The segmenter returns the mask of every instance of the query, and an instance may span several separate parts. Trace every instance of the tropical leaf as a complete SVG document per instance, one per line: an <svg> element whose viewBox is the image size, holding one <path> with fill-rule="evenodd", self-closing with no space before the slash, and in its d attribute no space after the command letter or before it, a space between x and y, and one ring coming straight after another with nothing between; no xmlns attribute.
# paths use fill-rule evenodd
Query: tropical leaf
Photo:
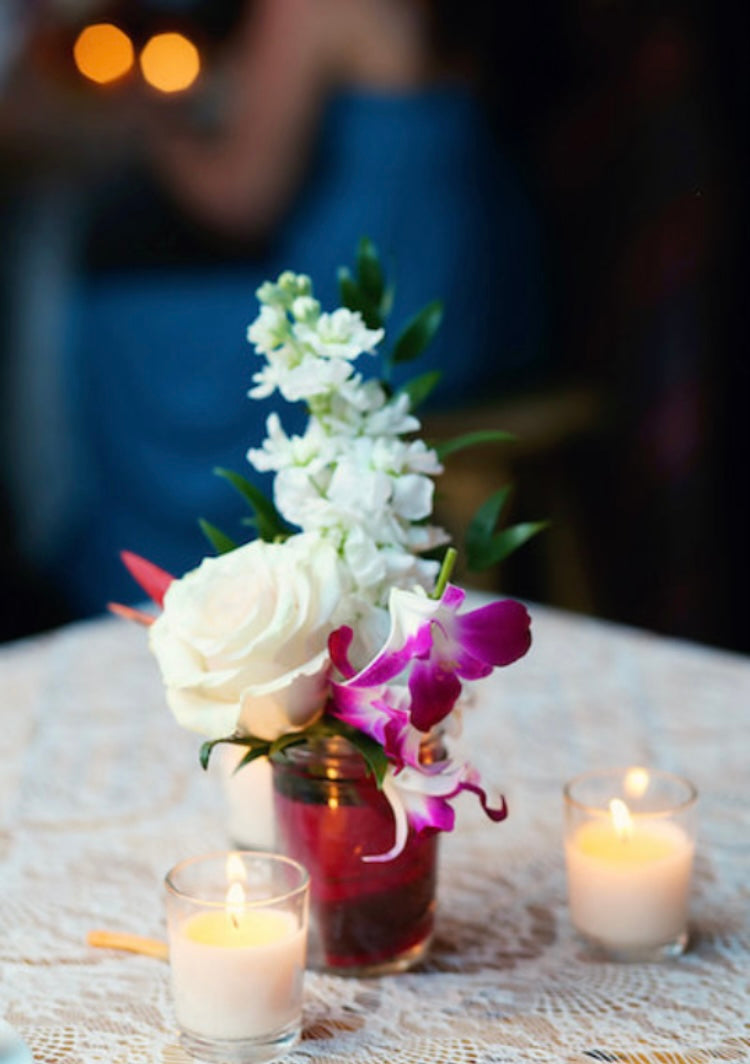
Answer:
<svg viewBox="0 0 750 1064"><path fill-rule="evenodd" d="M120 557L132 577L157 605L162 606L165 593L174 578L173 576L146 559L130 551L122 551Z"/></svg>
<svg viewBox="0 0 750 1064"><path fill-rule="evenodd" d="M359 312L368 328L374 329L382 327L383 321L378 306L362 290L357 282L353 279L347 267L341 267L338 272L338 281L342 304L350 310Z"/></svg>
<svg viewBox="0 0 750 1064"><path fill-rule="evenodd" d="M379 788L382 787L388 765L388 759L382 746L374 739L355 729L348 728L341 733L359 752L363 757Z"/></svg>
<svg viewBox="0 0 750 1064"><path fill-rule="evenodd" d="M442 372L438 370L433 370L420 375L404 383L398 390L397 394L405 394L409 396L411 410L417 409L432 393L442 377Z"/></svg>
<svg viewBox="0 0 750 1064"><path fill-rule="evenodd" d="M292 732L283 734L270 743L268 751L270 757L283 753L287 748L303 744L308 741L308 729L304 733L298 732Z"/></svg>
<svg viewBox="0 0 750 1064"><path fill-rule="evenodd" d="M212 545L217 554L222 555L235 550L238 545L233 539L202 517L199 521L199 525L204 535Z"/></svg>
<svg viewBox="0 0 750 1064"><path fill-rule="evenodd" d="M363 236L358 243L357 254L357 279L360 291L375 307L381 309L385 288L385 282L382 268L376 248L370 239Z"/></svg>
<svg viewBox="0 0 750 1064"><path fill-rule="evenodd" d="M511 494L512 488L509 484L499 489L487 498L479 507L470 521L466 535L466 548L469 553L481 550L494 533L501 513Z"/></svg>
<svg viewBox="0 0 750 1064"><path fill-rule="evenodd" d="M290 530L279 513L274 504L264 493L261 489L241 475L233 471L218 466L214 471L216 475L226 479L245 499L253 511L253 523L257 529L260 538L270 541L287 536Z"/></svg>
<svg viewBox="0 0 750 1064"><path fill-rule="evenodd" d="M396 341L390 360L394 364L398 364L412 360L421 354L435 336L441 324L443 315L443 304L436 299L420 310L406 325Z"/></svg>
<svg viewBox="0 0 750 1064"><path fill-rule="evenodd" d="M480 506L469 525L465 542L468 567L473 570L485 569L502 561L522 545L547 526L548 522L529 522L517 524L501 531L495 531L501 513L511 493L511 486L505 486L494 493Z"/></svg>
<svg viewBox="0 0 750 1064"><path fill-rule="evenodd" d="M269 756L269 743L261 743L256 746L249 747L247 752L238 763L233 770L233 776L242 768L248 765L259 758Z"/></svg>
<svg viewBox="0 0 750 1064"><path fill-rule="evenodd" d="M435 450L441 460L463 449L485 443L515 442L516 437L512 434L502 430L488 430L474 431L434 445Z"/></svg>
<svg viewBox="0 0 750 1064"><path fill-rule="evenodd" d="M543 530L548 527L549 521L519 523L495 534L482 551L473 555L467 548L467 560L469 567L476 570L488 568L502 561L533 537Z"/></svg>
<svg viewBox="0 0 750 1064"><path fill-rule="evenodd" d="M215 746L222 744L243 746L248 747L248 752L239 764L237 768L261 756L267 755L271 745L269 741L250 736L242 736L234 734L233 735L205 741L200 748L200 763L204 770L208 768L211 755Z"/></svg>
<svg viewBox="0 0 750 1064"><path fill-rule="evenodd" d="M390 315L392 310L395 297L395 283L387 283L383 295L381 299L380 308L382 323L384 324Z"/></svg>

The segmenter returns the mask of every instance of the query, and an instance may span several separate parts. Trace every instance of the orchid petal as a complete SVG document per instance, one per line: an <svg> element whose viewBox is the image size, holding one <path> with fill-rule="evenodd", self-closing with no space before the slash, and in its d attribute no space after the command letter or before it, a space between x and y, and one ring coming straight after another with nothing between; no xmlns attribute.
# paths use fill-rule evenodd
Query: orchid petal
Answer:
<svg viewBox="0 0 750 1064"><path fill-rule="evenodd" d="M385 747L387 743L387 729L392 720L396 711L383 700L382 696L387 688L374 693L372 689L363 690L343 684L332 684L333 702L329 709L332 716L365 733Z"/></svg>
<svg viewBox="0 0 750 1064"><path fill-rule="evenodd" d="M437 831L452 831L455 824L455 811L446 798L425 796L420 807L410 807L407 814L409 822L416 831L432 830Z"/></svg>
<svg viewBox="0 0 750 1064"><path fill-rule="evenodd" d="M508 814L507 804L503 796L499 796L499 806L495 807L490 805L489 799L486 791L478 781L474 782L470 780L465 780L459 786L460 791L466 790L476 794L479 798L483 810L490 819L494 822L499 822L505 819Z"/></svg>
<svg viewBox="0 0 750 1064"><path fill-rule="evenodd" d="M328 638L328 650L333 667L343 676L347 679L351 679L357 673L349 661L349 653L355 633L351 627L345 625L332 632Z"/></svg>
<svg viewBox="0 0 750 1064"><path fill-rule="evenodd" d="M448 584L440 601L443 606L453 611L457 610L461 606L464 601L467 593L461 588L456 585Z"/></svg>
<svg viewBox="0 0 750 1064"><path fill-rule="evenodd" d="M461 684L454 672L442 668L439 663L414 661L409 680L409 689L412 696L411 721L416 728L425 732L444 719L452 710L461 692Z"/></svg>
<svg viewBox="0 0 750 1064"><path fill-rule="evenodd" d="M395 830L395 836L394 843L391 849L385 853L378 855L366 855L362 857L363 862L378 863L390 861L401 854L405 846L409 828L406 809L399 793L393 782L392 774L388 772L384 780L382 790L391 807L394 816Z"/></svg>
<svg viewBox="0 0 750 1064"><path fill-rule="evenodd" d="M133 578L157 605L163 606L164 595L174 579L172 575L140 556L130 551L122 551L120 557Z"/></svg>
<svg viewBox="0 0 750 1064"><path fill-rule="evenodd" d="M521 603L510 599L492 603L454 618L453 622L455 635L464 648L474 657L492 666L504 666L513 663L525 654L531 645L530 618L526 609Z"/></svg>
<svg viewBox="0 0 750 1064"><path fill-rule="evenodd" d="M387 682L398 676L415 656L428 652L430 639L429 626L425 626L414 637L409 639L401 648L393 651L389 649L387 644L372 661L358 674L352 679L352 683L357 686L366 687L376 686Z"/></svg>

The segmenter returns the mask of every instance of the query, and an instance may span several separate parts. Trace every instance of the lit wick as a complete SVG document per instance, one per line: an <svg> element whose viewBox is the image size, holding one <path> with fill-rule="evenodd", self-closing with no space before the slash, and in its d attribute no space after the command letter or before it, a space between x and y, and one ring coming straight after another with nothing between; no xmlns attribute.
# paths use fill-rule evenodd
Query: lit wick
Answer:
<svg viewBox="0 0 750 1064"><path fill-rule="evenodd" d="M226 899L226 911L229 918L235 929L239 930L239 918L242 914L245 901L245 892L242 884L238 882L234 882L230 886L227 892Z"/></svg>

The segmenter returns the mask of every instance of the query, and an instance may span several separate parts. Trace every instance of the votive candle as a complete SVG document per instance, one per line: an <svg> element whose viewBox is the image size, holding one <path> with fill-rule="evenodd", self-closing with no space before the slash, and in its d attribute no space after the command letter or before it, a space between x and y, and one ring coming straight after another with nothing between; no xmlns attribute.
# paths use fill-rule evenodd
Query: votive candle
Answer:
<svg viewBox="0 0 750 1064"><path fill-rule="evenodd" d="M566 784L564 791L566 821L565 847L570 915L573 926L589 943L614 960L649 960L680 955L688 943L688 908L695 843L695 811L697 794L692 784L674 774L635 768L586 773Z"/></svg>
<svg viewBox="0 0 750 1064"><path fill-rule="evenodd" d="M309 877L302 865L278 854L240 851L209 855L186 861L173 868L166 877L170 964L176 1016L184 1049L203 1060L229 1060L254 1064L279 1058L295 1044L300 1035L308 914Z"/></svg>

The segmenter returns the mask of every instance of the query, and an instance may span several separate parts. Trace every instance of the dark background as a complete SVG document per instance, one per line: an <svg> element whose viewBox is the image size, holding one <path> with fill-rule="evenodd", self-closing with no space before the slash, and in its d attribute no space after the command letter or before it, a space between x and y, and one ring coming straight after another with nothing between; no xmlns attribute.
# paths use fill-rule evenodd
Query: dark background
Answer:
<svg viewBox="0 0 750 1064"><path fill-rule="evenodd" d="M545 379L534 383L532 398L553 398L581 385L596 397L596 412L584 425L556 435L549 451L518 461L518 508L541 517L555 501L534 489L553 469L565 479L590 593L582 597L561 593L549 574L548 550L541 539L526 547L503 571L503 586L517 594L663 632L747 652L750 648L747 560L748 365L744 261L747 255L748 122L747 12L741 4L582 2L573 4L440 4L443 32L454 41L463 36L474 55L495 130L518 164L543 229L551 359ZM43 32L31 37L29 60L36 72L20 97L8 85L0 105L2 141L0 226L10 233L17 205L40 186L59 186L61 204L71 181L97 188L102 175L121 165L128 150L71 70L67 56L75 25L43 20ZM150 229L132 239L126 225L116 240L85 239L84 268L94 271L116 265L147 266L150 253L190 263L232 260L249 249L201 233L165 199L156 201ZM0 638L11 639L61 623L71 615L55 590L25 559L3 478L0 565ZM236 4L120 4L137 36L158 23L170 5L212 49L233 31ZM20 247L4 239L0 294L0 319L5 326L15 291L12 277ZM27 132L19 136L19 113L29 119ZM533 406L543 420L550 407ZM4 473L15 458L6 452ZM563 535L555 525L545 536Z"/></svg>

